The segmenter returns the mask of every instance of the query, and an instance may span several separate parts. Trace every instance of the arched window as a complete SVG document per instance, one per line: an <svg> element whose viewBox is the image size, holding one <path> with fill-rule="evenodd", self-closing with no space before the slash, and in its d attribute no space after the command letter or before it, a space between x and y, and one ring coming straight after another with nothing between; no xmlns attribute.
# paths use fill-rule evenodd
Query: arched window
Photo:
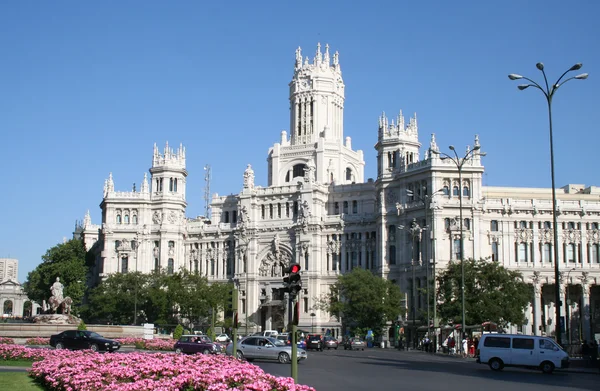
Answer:
<svg viewBox="0 0 600 391"><path fill-rule="evenodd" d="M199 262L196 258L194 261L194 272L197 273L199 272Z"/></svg>
<svg viewBox="0 0 600 391"><path fill-rule="evenodd" d="M445 218L444 221L444 228L447 230L451 229L450 228L450 218Z"/></svg>
<svg viewBox="0 0 600 391"><path fill-rule="evenodd" d="M174 180L174 190L172 191L177 192L177 187L178 181L176 177Z"/></svg>
<svg viewBox="0 0 600 391"><path fill-rule="evenodd" d="M358 212L358 202L355 200L353 200L352 203L352 212L353 214L357 214Z"/></svg>
<svg viewBox="0 0 600 391"><path fill-rule="evenodd" d="M123 256L121 259L121 272L123 273L127 273L128 271L128 258L127 256Z"/></svg>
<svg viewBox="0 0 600 391"><path fill-rule="evenodd" d="M347 169L346 167L346 179L347 181L351 181L352 179L352 169L348 167Z"/></svg>
<svg viewBox="0 0 600 391"><path fill-rule="evenodd" d="M343 212L344 214L348 214L348 201L344 201L343 204Z"/></svg>
<svg viewBox="0 0 600 391"><path fill-rule="evenodd" d="M129 224L129 215L125 215L124 218L124 222L125 224Z"/></svg>
<svg viewBox="0 0 600 391"><path fill-rule="evenodd" d="M133 215L132 218L132 223L135 225L139 224L138 223L138 219L137 215Z"/></svg>
<svg viewBox="0 0 600 391"><path fill-rule="evenodd" d="M542 246L542 262L547 263L551 263L552 261L552 244L550 243L544 243Z"/></svg>
<svg viewBox="0 0 600 391"><path fill-rule="evenodd" d="M527 227L527 222L525 221L520 221L520 228L522 229L526 229Z"/></svg>
<svg viewBox="0 0 600 391"><path fill-rule="evenodd" d="M453 196L459 196L459 188L458 186L454 186L453 189Z"/></svg>
<svg viewBox="0 0 600 391"><path fill-rule="evenodd" d="M293 177L304 177L305 175L306 164L296 164L293 168Z"/></svg>
<svg viewBox="0 0 600 391"><path fill-rule="evenodd" d="M571 263L575 263L576 261L576 245L573 243L569 243L566 248L566 252L567 262Z"/></svg>
<svg viewBox="0 0 600 391"><path fill-rule="evenodd" d="M600 262L600 244L591 244L590 247L590 256L589 263L594 263L599 264Z"/></svg>
<svg viewBox="0 0 600 391"><path fill-rule="evenodd" d="M174 272L174 260L171 258L168 259L167 272L169 274L173 274Z"/></svg>
<svg viewBox="0 0 600 391"><path fill-rule="evenodd" d="M468 186L464 186L463 189L463 196L465 197L469 197L470 195L469 187Z"/></svg>
<svg viewBox="0 0 600 391"><path fill-rule="evenodd" d="M120 214L119 213L116 217L116 222L117 224L121 224L122 223L122 219Z"/></svg>
<svg viewBox="0 0 600 391"><path fill-rule="evenodd" d="M470 224L470 220L469 218L465 218L464 221L464 227L466 230L470 230L471 229Z"/></svg>
<svg viewBox="0 0 600 391"><path fill-rule="evenodd" d="M498 221L496 220L492 220L490 223L490 231L495 232L499 231L498 230Z"/></svg>
<svg viewBox="0 0 600 391"><path fill-rule="evenodd" d="M444 187L443 185L443 193L442 191L443 195L444 195L448 196L450 193L449 188L446 184Z"/></svg>

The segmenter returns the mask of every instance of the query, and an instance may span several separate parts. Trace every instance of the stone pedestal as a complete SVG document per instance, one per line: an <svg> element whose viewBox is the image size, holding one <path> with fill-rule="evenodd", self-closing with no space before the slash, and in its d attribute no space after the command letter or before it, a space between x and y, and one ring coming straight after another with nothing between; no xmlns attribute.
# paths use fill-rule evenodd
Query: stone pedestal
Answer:
<svg viewBox="0 0 600 391"><path fill-rule="evenodd" d="M49 324L62 325L66 325L70 324L77 325L81 322L81 319L72 315L68 314L40 314L42 315L37 315L33 317L33 322L37 324Z"/></svg>

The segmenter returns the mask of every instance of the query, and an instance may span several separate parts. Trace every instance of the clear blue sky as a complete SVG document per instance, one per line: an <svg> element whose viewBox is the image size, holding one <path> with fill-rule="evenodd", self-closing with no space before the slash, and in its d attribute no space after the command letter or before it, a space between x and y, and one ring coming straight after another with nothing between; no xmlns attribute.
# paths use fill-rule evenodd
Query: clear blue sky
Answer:
<svg viewBox="0 0 600 391"><path fill-rule="evenodd" d="M353 147L365 151L366 177L376 176L375 145L377 138L377 119L382 111L394 117L401 108L407 116L417 111L421 141L426 146L433 132L444 151L450 143L463 150L477 132L487 155L485 185L536 187L550 187L547 106L539 90L518 91L506 74L520 73L542 81L534 64L542 60L552 80L578 61L591 76L587 81L572 81L557 93L553 104L557 185L576 183L600 186L598 163L599 130L594 117L599 107L597 94L600 77L600 2L591 0L570 3L562 1L290 1L190 1L162 2L153 1L53 2L17 1L0 3L0 128L4 165L0 189L0 256L18 258L20 282L40 261L46 250L72 235L74 224L90 209L93 223L100 223L103 182L113 172L116 190L128 191L150 168L153 144L185 144L187 151L189 217L203 214L204 164L212 165L211 190L220 194L239 193L246 164L254 165L257 184L265 186L267 149L279 140L280 131L289 128L288 86L298 45L312 58L318 41L340 52L340 62L346 87L345 135L353 138Z"/></svg>

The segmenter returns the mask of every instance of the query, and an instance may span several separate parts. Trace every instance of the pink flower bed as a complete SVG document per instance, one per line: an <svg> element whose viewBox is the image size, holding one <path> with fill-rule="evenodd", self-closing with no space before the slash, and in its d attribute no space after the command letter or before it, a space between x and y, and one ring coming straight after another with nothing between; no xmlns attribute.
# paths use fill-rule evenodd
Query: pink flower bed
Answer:
<svg viewBox="0 0 600 391"><path fill-rule="evenodd" d="M151 350L163 350L170 351L174 350L174 345L177 341L173 339L157 339L147 340L142 338L132 337L128 337L124 338L116 338L115 340L119 342L123 345L133 345L140 348Z"/></svg>
<svg viewBox="0 0 600 391"><path fill-rule="evenodd" d="M49 345L49 338L37 337L33 337L35 338L30 338L26 340L25 344L28 345Z"/></svg>
<svg viewBox="0 0 600 391"><path fill-rule="evenodd" d="M0 358L10 359L27 358L42 361L35 361L29 374L47 388L57 391L97 391L101 390L130 391L152 390L161 391L179 390L184 391L218 391L225 390L248 391L315 391L311 387L294 384L293 379L271 376L258 367L227 356L217 355L180 355L168 353L133 353L127 354L121 353L105 354L95 353L89 350L77 351L62 350L60 355L50 349L31 349L16 345L0 346Z"/></svg>
<svg viewBox="0 0 600 391"><path fill-rule="evenodd" d="M44 359L50 352L54 352L53 350L43 349L36 349L28 348L22 345L8 345L4 344L0 346L0 360L29 360L36 361Z"/></svg>
<svg viewBox="0 0 600 391"><path fill-rule="evenodd" d="M0 344L14 344L14 342L12 338L0 337Z"/></svg>

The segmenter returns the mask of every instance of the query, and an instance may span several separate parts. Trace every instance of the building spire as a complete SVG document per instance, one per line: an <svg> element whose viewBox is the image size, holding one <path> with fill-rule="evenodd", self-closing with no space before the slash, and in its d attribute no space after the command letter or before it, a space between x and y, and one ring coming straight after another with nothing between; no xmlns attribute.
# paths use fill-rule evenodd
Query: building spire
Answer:
<svg viewBox="0 0 600 391"><path fill-rule="evenodd" d="M148 188L149 186L147 177L147 173L144 173L144 178L141 187L141 193L148 193Z"/></svg>
<svg viewBox="0 0 600 391"><path fill-rule="evenodd" d="M85 229L91 225L91 218L89 209L88 209L84 217L83 224L83 228Z"/></svg>

